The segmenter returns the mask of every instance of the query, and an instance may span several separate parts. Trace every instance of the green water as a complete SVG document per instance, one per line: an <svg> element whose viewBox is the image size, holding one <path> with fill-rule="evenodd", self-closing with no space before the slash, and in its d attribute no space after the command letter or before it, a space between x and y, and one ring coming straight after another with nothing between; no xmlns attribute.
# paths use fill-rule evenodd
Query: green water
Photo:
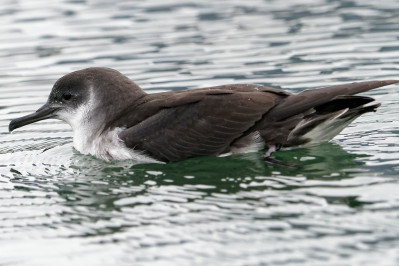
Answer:
<svg viewBox="0 0 399 266"><path fill-rule="evenodd" d="M393 85L366 93L382 104L376 113L366 114L354 122L330 143L274 153L276 159L300 165L299 170L268 164L259 160L261 152L217 158L196 158L171 164L138 164L134 161L106 162L80 154L72 148L72 134L68 125L56 120L48 120L27 126L9 134L7 128L10 120L34 111L44 103L55 80L71 71L91 66L105 66L120 70L149 92L186 89L233 83L255 83L278 87L294 92L305 89L347 82L377 79L398 79L399 45L399 1L211 1L207 2L181 1L97 1L5 1L0 4L1 35L0 58L0 265L296 265L399 265L399 144L399 86Z"/></svg>

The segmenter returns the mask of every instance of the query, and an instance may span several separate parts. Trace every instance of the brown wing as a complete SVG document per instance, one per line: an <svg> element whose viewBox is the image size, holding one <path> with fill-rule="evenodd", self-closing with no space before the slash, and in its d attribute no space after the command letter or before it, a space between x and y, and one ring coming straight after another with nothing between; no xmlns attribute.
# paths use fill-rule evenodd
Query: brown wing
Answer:
<svg viewBox="0 0 399 266"><path fill-rule="evenodd" d="M228 151L231 143L244 134L268 111L277 104L282 96L274 92L247 90L249 91L223 90L205 90L199 95L199 89L194 96L190 95L176 97L175 102L169 98L167 102L163 101L162 105L167 107L161 108L153 115L120 133L119 137L131 148L144 151L150 155L162 161L177 161L196 156L215 155ZM184 99L185 96L195 100ZM150 100L147 105L153 106ZM157 97L154 101L161 101ZM145 108L146 104L140 107Z"/></svg>

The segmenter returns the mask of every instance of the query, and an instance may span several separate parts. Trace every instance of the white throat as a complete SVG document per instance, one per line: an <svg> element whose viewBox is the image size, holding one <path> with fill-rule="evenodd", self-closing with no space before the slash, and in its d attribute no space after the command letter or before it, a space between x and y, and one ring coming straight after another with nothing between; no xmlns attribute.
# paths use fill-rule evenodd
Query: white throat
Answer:
<svg viewBox="0 0 399 266"><path fill-rule="evenodd" d="M83 154L89 154L101 159L108 161L113 160L122 160L131 159L143 162L158 162L158 161L149 157L138 151L128 148L118 136L119 133L124 130L122 128L104 129L103 126L102 121L95 120L96 116L93 112L95 109L95 101L91 92L90 99L87 103L82 105L77 109L72 112L63 111L58 114L59 118L65 121L72 127L74 136L73 137L74 147Z"/></svg>

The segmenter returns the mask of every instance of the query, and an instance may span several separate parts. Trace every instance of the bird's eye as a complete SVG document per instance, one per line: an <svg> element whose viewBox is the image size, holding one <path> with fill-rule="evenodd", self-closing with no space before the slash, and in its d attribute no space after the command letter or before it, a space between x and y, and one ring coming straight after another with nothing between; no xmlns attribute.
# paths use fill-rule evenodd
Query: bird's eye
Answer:
<svg viewBox="0 0 399 266"><path fill-rule="evenodd" d="M66 93L62 95L62 100L68 101L69 100L73 97L72 96L70 93Z"/></svg>

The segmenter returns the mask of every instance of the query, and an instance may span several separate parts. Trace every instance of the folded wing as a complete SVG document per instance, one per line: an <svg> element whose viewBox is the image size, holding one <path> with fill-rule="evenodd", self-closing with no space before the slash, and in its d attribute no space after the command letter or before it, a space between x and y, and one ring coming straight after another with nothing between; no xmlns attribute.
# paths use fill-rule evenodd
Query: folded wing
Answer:
<svg viewBox="0 0 399 266"><path fill-rule="evenodd" d="M169 99L165 94L165 100L159 103L160 109L153 115L120 133L119 137L124 141L127 146L136 150L141 150L162 161L177 161L196 156L217 155L228 151L231 144L246 133L252 127L287 94L280 94L278 90L270 92L264 87L265 91L252 89L246 90L219 89L213 90L193 91L194 95L187 94L182 98L174 94L175 99ZM155 105L149 101L140 108L144 108Z"/></svg>

